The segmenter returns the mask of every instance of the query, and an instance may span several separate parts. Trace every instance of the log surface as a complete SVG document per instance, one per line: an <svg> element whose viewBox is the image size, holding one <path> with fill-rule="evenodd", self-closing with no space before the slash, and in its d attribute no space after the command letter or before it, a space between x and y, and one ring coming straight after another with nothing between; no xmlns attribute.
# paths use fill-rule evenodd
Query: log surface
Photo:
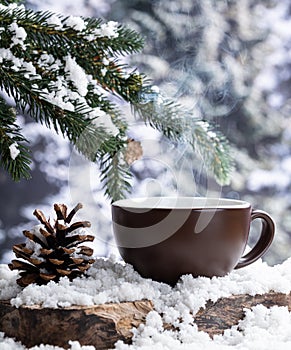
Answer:
<svg viewBox="0 0 291 350"><path fill-rule="evenodd" d="M244 318L244 309L246 308L250 309L260 303L266 307L279 306L286 306L291 312L291 293L286 295L287 294L272 292L270 292L265 294L252 296L246 294L240 295L236 295L226 298L221 298L216 303L208 302L205 308L200 310L194 317L195 322L198 326L199 330L207 332L212 337L217 334L222 334L224 330L228 329L235 325Z"/></svg>
<svg viewBox="0 0 291 350"><path fill-rule="evenodd" d="M81 345L93 345L100 350L113 348L114 343L119 340L129 343L132 337L131 329L138 326L141 322L145 322L145 318L148 312L153 310L153 304L149 301L143 301L127 302L116 304L106 304L94 306L78 306L54 309L50 308L43 308L39 306L22 306L18 308L11 306L9 301L0 301L0 331L4 332L8 337L12 337L22 342L25 346L30 347L42 344L49 344L65 348L69 347L68 340L78 340Z"/></svg>
<svg viewBox="0 0 291 350"><path fill-rule="evenodd" d="M68 340L78 340L81 345L94 345L98 350L109 349L113 348L116 341L121 340L126 343L130 343L133 335L131 329L145 322L146 315L154 309L153 302L146 300L132 302L112 303L94 306L76 306L54 309L37 306L22 306L18 308L12 307L9 301L0 301L0 331L20 341L27 347L43 344L49 344L65 348L69 347ZM291 294L286 294L271 292L261 295L252 296L248 295L237 295L219 299L216 303L208 302L205 308L201 309L194 317L199 330L206 332L212 337L216 334L222 334L224 330L236 325L244 316L244 309L260 304L269 307L276 305L281 306L287 306L291 311ZM165 325L165 329L172 326Z"/></svg>

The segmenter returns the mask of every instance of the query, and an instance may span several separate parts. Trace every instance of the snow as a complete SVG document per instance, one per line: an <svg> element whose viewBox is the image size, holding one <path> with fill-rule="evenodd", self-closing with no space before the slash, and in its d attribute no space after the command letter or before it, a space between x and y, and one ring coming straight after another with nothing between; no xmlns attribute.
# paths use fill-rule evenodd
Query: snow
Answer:
<svg viewBox="0 0 291 350"><path fill-rule="evenodd" d="M99 71L101 71L101 75L104 77L107 73L107 71L108 71L106 67L103 68Z"/></svg>
<svg viewBox="0 0 291 350"><path fill-rule="evenodd" d="M113 21L109 21L109 22L101 24L100 28L95 29L91 34L87 36L87 40L91 41L92 40L96 39L96 37L103 37L112 38L110 39L116 38L119 36L118 29L118 22Z"/></svg>
<svg viewBox="0 0 291 350"><path fill-rule="evenodd" d="M104 112L104 113L102 113L103 111L99 108L97 107L93 109L93 111L89 114L93 117L97 117L97 118L93 120L93 124L97 127L104 127L108 133L109 132L115 136L119 133L119 129L114 125L110 116Z"/></svg>
<svg viewBox="0 0 291 350"><path fill-rule="evenodd" d="M59 16L55 14L52 14L51 16L46 19L47 24L54 27L55 29L60 30L62 29L62 24L61 20Z"/></svg>
<svg viewBox="0 0 291 350"><path fill-rule="evenodd" d="M107 22L109 23L105 23L101 25L101 31L99 35L102 36L110 38L117 38L119 35L117 31L118 29L118 22L112 21Z"/></svg>
<svg viewBox="0 0 291 350"><path fill-rule="evenodd" d="M10 61L14 65L10 68L15 71L24 70L25 72L23 76L27 79L30 80L40 79L40 76L36 74L36 70L32 63L31 62L27 62L23 59L15 56L10 49L2 48L0 48L0 63L3 63L4 60ZM5 65L2 66L5 67Z"/></svg>
<svg viewBox="0 0 291 350"><path fill-rule="evenodd" d="M86 27L86 25L84 21L81 17L71 16L69 16L64 22L65 25L74 29L77 31L81 31L85 29Z"/></svg>
<svg viewBox="0 0 291 350"><path fill-rule="evenodd" d="M260 260L250 266L232 272L226 276L209 278L203 277L194 278L190 275L183 275L175 287L143 278L128 264L119 261L112 255L108 258L98 258L88 272L90 276L77 278L71 282L66 277L61 279L59 283L51 282L44 286L30 285L22 290L16 283L17 273L8 269L4 264L0 265L0 300L11 299L11 304L15 306L41 304L45 307L59 308L77 304L82 305L93 305L108 302L118 302L148 299L153 301L155 310L150 312L146 318L146 322L133 330L134 335L132 344L128 345L119 340L115 345L115 350L146 350L150 349L173 350L203 349L207 350L232 348L241 350L256 349L290 349L291 343L291 314L286 307L275 306L267 308L260 304L250 309L245 309L245 317L236 325L211 339L206 333L197 330L197 326L193 321L193 315L210 300L214 302L220 298L238 294L262 294L272 291L286 293L291 292L291 258L281 264L272 267ZM21 344L17 343L0 333L0 347L9 349L10 344L15 344L13 349L26 349ZM164 330L162 326L164 322L170 323L177 328L170 330ZM71 349L86 349L80 347L79 343L71 342ZM41 349L57 349L44 344Z"/></svg>
<svg viewBox="0 0 291 350"><path fill-rule="evenodd" d="M42 246L39 244L28 239L27 239L25 244L25 248L29 249L34 251L32 255L31 254L31 258L36 259L40 261L44 261L44 258L40 257Z"/></svg>
<svg viewBox="0 0 291 350"><path fill-rule="evenodd" d="M0 4L0 10L3 11L8 11L10 13L14 13L12 12L16 9L23 10L25 9L24 5L19 5L15 3L12 3L7 6L6 6L2 4Z"/></svg>
<svg viewBox="0 0 291 350"><path fill-rule="evenodd" d="M131 350L135 349L144 350L156 349L163 350L191 350L195 349L212 350L216 350L237 349L241 350L252 349L260 350L273 349L290 349L291 341L291 333L290 328L291 322L291 316L287 308L275 306L269 309L261 305L257 305L250 310L245 310L245 318L239 322L239 324L226 331L223 335L216 335L212 341L206 333L198 331L196 327L184 324L179 325L180 330L176 337L173 336L174 331L161 331L157 318L160 317L154 312L148 314L146 325L140 327L135 333L133 341L133 345L126 345L119 341L116 344L115 349L120 350Z"/></svg>
<svg viewBox="0 0 291 350"><path fill-rule="evenodd" d="M53 55L44 53L40 56L35 65L31 62L28 62L14 54L11 49L15 45L20 45L24 51L26 49L25 42L27 34L23 27L22 28L16 20L9 25L9 30L12 34L10 48L0 48L0 61L5 69L16 71L23 71L23 77L29 81L36 80L32 85L32 91L38 93L40 98L67 111L74 112L81 112L82 114L89 115L94 112L85 98L87 96L89 86L94 89L94 93L99 94L101 89L97 82L93 80L92 76L88 75L80 65L76 62L76 58L70 55L57 59ZM118 29L119 23L112 21L102 24L93 30L87 28L87 21L80 17L71 15L67 17L63 15L51 14L46 20L47 25L53 27L58 30L63 31L69 27L78 32L89 40L95 40L101 37L112 38L117 38L119 35ZM45 70L54 71L57 75L57 79L52 81L44 86L42 77L36 73L36 66L42 67ZM115 136L119 131L110 120L101 120L105 127L108 125L108 132L112 131ZM24 9L22 6L5 6L1 5L0 9L11 11L11 12ZM104 66L100 71L101 75L106 75L108 69ZM16 151L12 146L11 157L17 157ZM111 63L107 57L104 62L108 64ZM105 119L111 118L108 114ZM65 74L60 72L64 70ZM69 88L73 85L73 89Z"/></svg>
<svg viewBox="0 0 291 350"><path fill-rule="evenodd" d="M100 109L92 108L86 99L89 87L101 98L102 90L97 81L93 79L91 75L87 74L83 68L76 62L76 58L70 55L57 59L53 55L44 53L40 56L35 65L31 62L27 62L22 58L17 57L11 49L14 45L19 44L25 50L25 42L27 34L16 20L8 27L12 34L10 48L4 48L0 48L0 63L2 63L4 69L12 70L16 72L23 71L23 78L33 82L32 87L32 91L38 93L40 98L67 111L74 112L80 112L85 115L94 118L100 116ZM94 40L101 37L114 38L118 37L118 23L113 21L107 23L103 23L92 31L87 29L87 23L83 18L75 16L66 16L53 14L46 19L47 26L51 26L58 30L64 30L69 27L77 31L81 34L90 36L89 40ZM102 118L98 119L95 124L96 126L101 124L107 131L115 136L120 132L112 121L110 116L103 113ZM57 74L57 78L46 85L43 84L43 79L36 71L36 66L42 67L45 70L52 71ZM17 155L17 147L12 145L10 150L12 159L15 159ZM100 71L101 75L106 75L108 69L104 66ZM110 64L109 58L104 58L104 64ZM16 10L19 8L9 6L10 11ZM0 9L7 8L2 6Z"/></svg>
<svg viewBox="0 0 291 350"><path fill-rule="evenodd" d="M20 152L18 148L18 144L16 142L12 144L9 147L10 155L13 161L14 160L15 160L19 154Z"/></svg>
<svg viewBox="0 0 291 350"><path fill-rule="evenodd" d="M16 45L21 45L24 50L25 48L25 47L24 43L27 36L27 34L24 28L19 26L18 25L16 22L13 22L8 28L14 33L14 37L12 39L13 44Z"/></svg>
<svg viewBox="0 0 291 350"><path fill-rule="evenodd" d="M71 15L67 17L63 17L65 15L52 13L46 20L46 23L56 29L61 31L65 30L69 27L76 31L81 32L86 31L87 25L83 18L79 16L75 16ZM100 24L100 27L90 32L88 36L88 40L94 40L98 37L116 38L119 36L118 29L118 22L112 21L108 21L110 22ZM14 44L19 44L23 45L26 35L24 28L18 26L17 22L13 22L10 26L10 30L15 34L15 38L12 39ZM21 10L25 10L24 5L10 4L7 6L0 4L0 10L8 11L11 15L14 11ZM63 11L58 11L55 6L52 12L61 12Z"/></svg>
<svg viewBox="0 0 291 350"><path fill-rule="evenodd" d="M69 78L77 89L79 94L83 97L87 95L88 89L87 90L88 85L88 81L87 76L85 72L82 67L78 65L75 59L69 55L70 56L68 56L64 58L65 64L65 71L68 75Z"/></svg>
<svg viewBox="0 0 291 350"><path fill-rule="evenodd" d="M17 342L12 339L8 338L4 338L4 333L0 331L0 346L1 350L21 350L26 349L20 344L22 343ZM71 345L67 348L70 350L95 350L95 347L86 345L82 347L78 341L69 341L69 345ZM64 349L56 346L44 345L42 344L38 346L31 347L30 350L61 350Z"/></svg>
<svg viewBox="0 0 291 350"><path fill-rule="evenodd" d="M60 13L63 11L58 11L56 7L54 7L53 12L61 12L58 14L52 13L46 20L47 25L54 27L57 30L64 31L69 27L81 33L86 32L87 28L87 23L83 18L79 16L75 16L71 15L66 17ZM85 37L89 41L95 40L97 38L104 37L113 39L119 37L118 28L119 23L114 21L108 21L110 22L100 24L100 27L90 31ZM18 25L15 21L10 27L11 31L15 33L15 38L12 39L14 44L20 43L22 46L26 36L26 32L22 27L18 27ZM18 6L14 4L14 6L10 5L6 6L0 4L0 10L6 10L12 13L15 10L21 9L24 10L23 5ZM77 13L79 14L79 8Z"/></svg>

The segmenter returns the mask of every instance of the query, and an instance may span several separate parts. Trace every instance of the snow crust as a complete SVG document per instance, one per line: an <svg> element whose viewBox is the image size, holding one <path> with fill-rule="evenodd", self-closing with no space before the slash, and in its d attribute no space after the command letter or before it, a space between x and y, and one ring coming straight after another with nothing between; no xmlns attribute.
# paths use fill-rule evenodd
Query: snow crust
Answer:
<svg viewBox="0 0 291 350"><path fill-rule="evenodd" d="M271 291L286 293L291 292L291 257L282 264L272 267L261 261L242 269L233 271L225 277L208 278L204 277L194 278L190 275L183 275L175 287L143 278L128 264L119 261L112 255L110 258L98 258L89 271L89 276L78 278L71 282L66 277L61 279L59 283L51 282L45 286L30 285L22 290L16 283L17 273L8 269L7 265L0 265L0 300L11 299L11 304L15 306L41 304L45 307L60 308L76 304L81 305L91 305L109 302L117 302L149 299L153 301L155 309L147 315L146 323L133 330L133 344L128 345L119 340L115 345L115 349L122 350L175 349L179 350L202 349L274 349L291 349L291 314L286 307L275 306L269 309L261 305L257 305L250 310L245 309L245 317L236 325L225 331L223 335L215 336L213 340L206 333L198 331L197 327L193 320L193 315L210 300L214 302L220 298L238 294L262 294ZM0 349L27 349L0 333ZM163 322L172 323L178 330L163 330ZM82 349L91 350L95 347L82 348L78 342L72 342L71 349ZM47 345L43 345L32 349L60 349Z"/></svg>
<svg viewBox="0 0 291 350"><path fill-rule="evenodd" d="M27 34L24 28L19 26L18 25L16 22L13 22L9 27L10 31L13 32L14 36L12 39L12 46L15 45L21 45L24 49L25 47L24 42L27 36Z"/></svg>
<svg viewBox="0 0 291 350"><path fill-rule="evenodd" d="M77 64L75 58L71 57L71 55L68 55L68 56L64 58L65 62L65 72L67 72L69 76L69 78L73 83L77 89L79 94L83 97L87 95L88 91L87 86L88 88L88 81L87 76L85 72L82 67Z"/></svg>
<svg viewBox="0 0 291 350"><path fill-rule="evenodd" d="M14 143L9 146L10 156L12 160L15 160L19 154L20 152L18 148L18 144L16 142Z"/></svg>

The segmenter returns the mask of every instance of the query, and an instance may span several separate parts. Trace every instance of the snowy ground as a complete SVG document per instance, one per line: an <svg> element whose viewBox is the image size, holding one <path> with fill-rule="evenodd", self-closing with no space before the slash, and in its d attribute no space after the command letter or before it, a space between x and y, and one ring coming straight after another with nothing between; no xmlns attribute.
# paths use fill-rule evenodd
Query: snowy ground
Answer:
<svg viewBox="0 0 291 350"><path fill-rule="evenodd" d="M62 307L75 304L84 305L91 305L112 302L139 300L144 298L152 300L156 310L149 313L145 324L133 330L134 336L132 345L127 345L120 341L115 344L115 350L141 350L156 349L160 350L227 349L237 349L241 350L254 349L291 349L291 314L286 307L279 307L275 306L269 309L262 305L258 305L250 310L245 310L245 317L236 325L225 331L223 335L216 336L212 340L206 333L198 331L191 315L196 313L209 300L215 301L222 297L238 294L247 293L251 295L261 294L271 291L286 293L291 292L291 259L286 260L283 264L272 267L260 261L248 267L235 271L224 277L208 279L204 277L194 278L189 275L184 275L174 288L164 284L140 277L130 266L119 262L113 256L108 259L99 258L90 270L90 276L86 278L78 278L71 282L64 278L58 284L50 283L46 286L31 285L22 290L16 283L16 273L10 271L6 265L0 265L0 299L11 299L11 303L17 307L23 304L30 304L40 303L47 307ZM26 348L12 339L7 339L0 331L0 350L22 350ZM70 350L94 350L93 346L82 346L77 342L70 342ZM164 331L162 325L164 321L179 327L179 330ZM61 348L46 345L40 345L31 349L57 350ZM162 311L164 316L159 316Z"/></svg>

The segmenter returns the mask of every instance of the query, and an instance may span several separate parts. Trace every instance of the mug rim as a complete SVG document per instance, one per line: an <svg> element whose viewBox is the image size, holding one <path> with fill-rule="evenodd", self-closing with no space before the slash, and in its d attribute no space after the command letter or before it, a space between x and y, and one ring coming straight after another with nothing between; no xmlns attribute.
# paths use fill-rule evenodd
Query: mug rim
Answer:
<svg viewBox="0 0 291 350"><path fill-rule="evenodd" d="M252 205L250 203L242 200L233 199L229 198L217 197L178 196L174 197L162 196L157 196L155 197L140 197L123 199L115 201L111 205L114 207L118 207L128 209L153 209L157 210L161 209L185 209L189 210L194 209L241 209L248 208Z"/></svg>

